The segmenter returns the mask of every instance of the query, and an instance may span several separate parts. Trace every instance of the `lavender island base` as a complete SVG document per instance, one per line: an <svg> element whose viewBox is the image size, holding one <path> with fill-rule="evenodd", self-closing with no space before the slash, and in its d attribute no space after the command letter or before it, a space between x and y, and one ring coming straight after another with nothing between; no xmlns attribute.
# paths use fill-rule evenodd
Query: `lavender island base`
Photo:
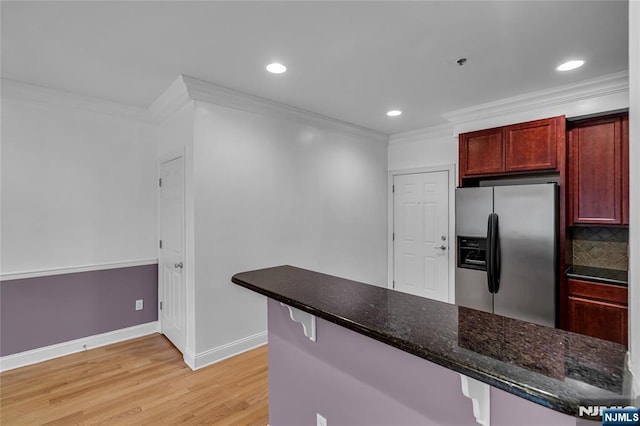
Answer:
<svg viewBox="0 0 640 426"><path fill-rule="evenodd" d="M472 401L462 394L460 374L327 321L316 318L316 342L306 337L301 324L290 320L288 308L269 298L268 305L269 361L269 424L275 426L293 426L316 425L316 413L322 415L331 426L448 425L478 425L473 412ZM490 426L543 426L596 425L600 422L590 422L549 409L498 389L490 387Z"/></svg>

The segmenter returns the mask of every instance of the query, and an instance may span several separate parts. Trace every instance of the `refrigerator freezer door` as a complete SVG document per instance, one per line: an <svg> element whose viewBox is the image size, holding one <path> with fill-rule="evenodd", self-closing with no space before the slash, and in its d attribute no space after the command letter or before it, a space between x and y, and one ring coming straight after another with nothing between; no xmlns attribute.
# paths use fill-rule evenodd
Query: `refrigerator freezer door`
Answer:
<svg viewBox="0 0 640 426"><path fill-rule="evenodd" d="M493 212L493 187L485 187L481 188L456 188L456 235L460 236L475 237L486 237L487 229L487 219L489 214Z"/></svg>
<svg viewBox="0 0 640 426"><path fill-rule="evenodd" d="M501 260L500 289L494 296L494 313L543 325L554 327L556 320L556 250L557 186L553 184L540 184L538 185L506 186L494 188L494 210L499 217Z"/></svg>
<svg viewBox="0 0 640 426"><path fill-rule="evenodd" d="M488 216L493 212L493 187L484 188L456 188L456 235L464 237L486 237ZM467 269L456 267L455 286L455 303L464 306L492 313L493 307L493 295L489 292L486 271Z"/></svg>

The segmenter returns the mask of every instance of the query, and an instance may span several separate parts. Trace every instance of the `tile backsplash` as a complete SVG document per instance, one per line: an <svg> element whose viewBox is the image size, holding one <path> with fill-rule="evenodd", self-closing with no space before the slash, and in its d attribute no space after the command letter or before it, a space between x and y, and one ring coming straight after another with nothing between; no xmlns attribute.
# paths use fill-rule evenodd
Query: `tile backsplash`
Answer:
<svg viewBox="0 0 640 426"><path fill-rule="evenodd" d="M628 228L602 227L574 227L569 228L567 246L567 258L572 260L571 264L576 265L621 270L628 270Z"/></svg>

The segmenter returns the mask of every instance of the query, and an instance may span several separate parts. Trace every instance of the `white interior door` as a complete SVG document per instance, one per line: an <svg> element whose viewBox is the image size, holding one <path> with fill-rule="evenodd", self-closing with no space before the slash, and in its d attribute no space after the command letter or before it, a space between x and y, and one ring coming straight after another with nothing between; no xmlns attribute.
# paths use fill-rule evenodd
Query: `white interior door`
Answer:
<svg viewBox="0 0 640 426"><path fill-rule="evenodd" d="M401 291L442 301L448 301L449 250L449 199L449 173L445 171L398 175L394 176L394 288Z"/></svg>
<svg viewBox="0 0 640 426"><path fill-rule="evenodd" d="M161 186L161 216L160 283L160 309L162 332L178 349L184 353L186 338L186 297L184 273L184 229L185 225L184 214L185 209L184 198L184 165L183 156L160 164Z"/></svg>

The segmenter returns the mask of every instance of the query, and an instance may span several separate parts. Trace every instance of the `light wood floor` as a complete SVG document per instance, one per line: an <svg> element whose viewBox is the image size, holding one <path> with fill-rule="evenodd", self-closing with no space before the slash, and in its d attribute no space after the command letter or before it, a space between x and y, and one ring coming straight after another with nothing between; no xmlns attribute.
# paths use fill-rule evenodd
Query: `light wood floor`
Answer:
<svg viewBox="0 0 640 426"><path fill-rule="evenodd" d="M173 424L267 425L268 421L267 347L264 346L194 372L183 363L182 356L163 335L156 334L149 336L75 354L34 365L0 373L0 422L3 426L24 425L59 425L94 424L141 425Z"/></svg>

